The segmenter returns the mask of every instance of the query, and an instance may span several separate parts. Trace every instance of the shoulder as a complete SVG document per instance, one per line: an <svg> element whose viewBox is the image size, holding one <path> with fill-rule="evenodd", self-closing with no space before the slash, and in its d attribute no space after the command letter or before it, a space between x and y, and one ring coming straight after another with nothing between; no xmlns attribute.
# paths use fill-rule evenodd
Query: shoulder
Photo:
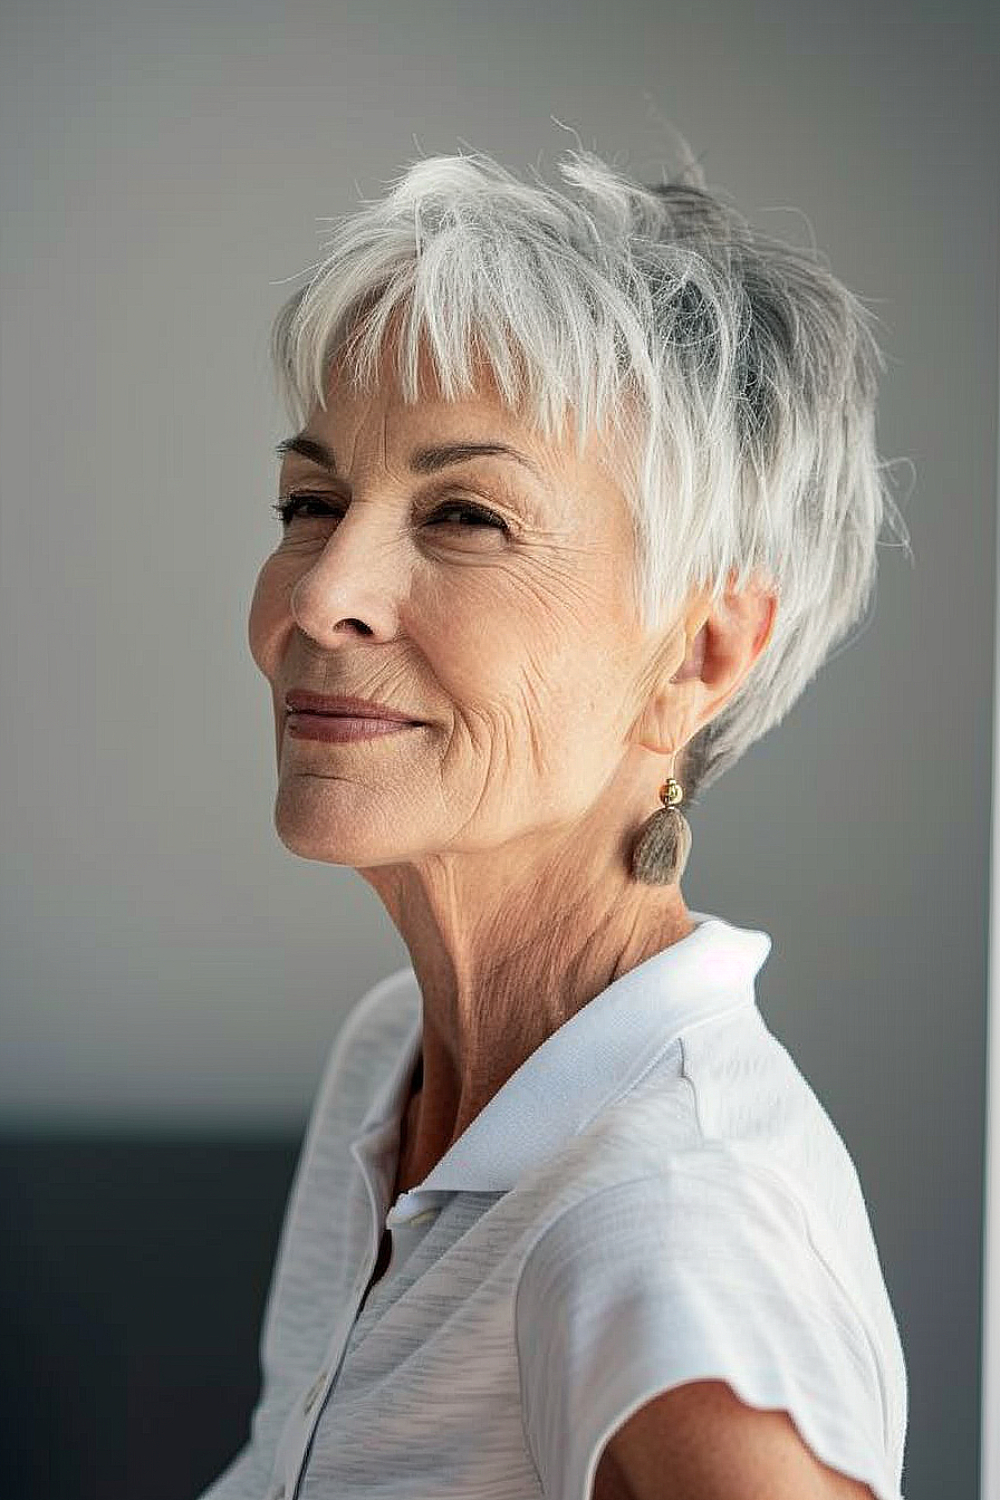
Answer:
<svg viewBox="0 0 1000 1500"><path fill-rule="evenodd" d="M683 1036L683 1076L691 1086L704 1145L719 1145L752 1166L755 1162L780 1183L808 1222L808 1235L822 1259L863 1297L869 1313L879 1326L883 1340L892 1337L877 1251L863 1187L851 1153L824 1104L786 1047L772 1032L756 1007L751 1007L724 1025L710 1023Z"/></svg>
<svg viewBox="0 0 1000 1500"><path fill-rule="evenodd" d="M527 1326L558 1302L562 1322L573 1313L588 1320L609 1300L627 1295L635 1306L649 1302L659 1318L664 1307L675 1303L674 1345L687 1327L697 1333L707 1312L728 1307L745 1335L759 1318L761 1338L776 1348L783 1332L835 1325L854 1341L861 1365L870 1359L850 1292L817 1247L807 1193L798 1192L786 1173L774 1170L746 1143L709 1141L669 1155L658 1170L608 1183L565 1206L537 1233L521 1265L515 1300L518 1324ZM739 1342L736 1332L725 1331L725 1341Z"/></svg>
<svg viewBox="0 0 1000 1500"><path fill-rule="evenodd" d="M898 1459L885 1408L885 1371L854 1298L815 1250L802 1204L786 1182L733 1143L707 1142L669 1157L657 1173L604 1187L560 1212L535 1240L522 1266L515 1294L515 1329L525 1429L547 1493L561 1500L590 1500L589 1485L607 1448L602 1485L616 1479L641 1500L643 1465L656 1474L679 1461L673 1451L679 1444L694 1464L709 1461L689 1435L709 1424L718 1462L758 1439L766 1462L815 1479L813 1489L787 1490L801 1497L864 1497L867 1483L878 1500L898 1500ZM682 1493L686 1500L741 1500L740 1490L714 1489L711 1468ZM760 1476L755 1494L785 1500L782 1491ZM843 1489L844 1478L863 1480L860 1488ZM594 1493L593 1500L618 1500L613 1494Z"/></svg>
<svg viewBox="0 0 1000 1500"><path fill-rule="evenodd" d="M739 1141L705 1140L681 1150L668 1151L657 1169L633 1172L580 1193L549 1220L533 1242L521 1271L519 1288L526 1291L550 1271L565 1270L580 1259L596 1258L611 1273L620 1262L606 1262L603 1247L616 1244L630 1259L637 1257L651 1270L663 1264L677 1265L715 1243L723 1260L753 1259L768 1238L780 1237L795 1245L811 1267L815 1261L801 1200L782 1174L771 1170L761 1153Z"/></svg>

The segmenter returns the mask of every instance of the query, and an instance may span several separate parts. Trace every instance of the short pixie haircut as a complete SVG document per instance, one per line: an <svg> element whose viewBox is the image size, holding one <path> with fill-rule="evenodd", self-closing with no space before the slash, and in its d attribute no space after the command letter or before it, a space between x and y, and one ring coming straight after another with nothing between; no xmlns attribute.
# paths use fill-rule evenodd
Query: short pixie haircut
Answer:
<svg viewBox="0 0 1000 1500"><path fill-rule="evenodd" d="M557 166L569 189L521 181L482 152L419 159L394 181L386 196L336 220L327 256L279 310L271 332L271 351L281 396L294 421L303 425L316 404L326 411L326 386L333 359L356 391L371 389L392 319L397 375L405 402L418 402L419 349L427 347L445 400L473 393L473 358L486 358L504 403L547 439L562 437L568 412L580 450L595 428L615 442L636 542L631 577L634 605L643 629L659 632L674 624L693 590L708 589L714 605L728 589L763 580L779 597L773 634L734 696L688 743L674 768L690 802L786 714L839 640L863 614L876 584L876 547L885 512L909 551L909 534L887 487L874 436L877 376L886 363L871 329L876 316L809 251L764 235L714 191L681 136L684 167L674 180L647 187L585 150L570 151Z"/></svg>

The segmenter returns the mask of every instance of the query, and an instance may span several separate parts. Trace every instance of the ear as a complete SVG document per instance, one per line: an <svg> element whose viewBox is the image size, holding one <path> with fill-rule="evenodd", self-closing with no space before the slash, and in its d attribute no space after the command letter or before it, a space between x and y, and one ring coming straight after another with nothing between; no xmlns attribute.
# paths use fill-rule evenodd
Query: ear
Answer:
<svg viewBox="0 0 1000 1500"><path fill-rule="evenodd" d="M778 598L773 586L753 583L739 592L728 591L714 607L701 592L689 609L683 622L683 659L666 682L662 680L647 706L639 743L660 753L677 753L703 725L715 717L743 681L772 636L777 616Z"/></svg>

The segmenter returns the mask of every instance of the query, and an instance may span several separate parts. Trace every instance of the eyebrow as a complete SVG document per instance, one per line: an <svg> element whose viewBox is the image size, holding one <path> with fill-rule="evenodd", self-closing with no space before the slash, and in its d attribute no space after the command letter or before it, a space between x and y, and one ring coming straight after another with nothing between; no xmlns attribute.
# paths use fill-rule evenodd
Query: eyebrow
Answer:
<svg viewBox="0 0 1000 1500"><path fill-rule="evenodd" d="M511 447L495 442L471 443L467 442L432 446L416 450L410 457L409 466L414 472L426 474L480 456L498 456L510 458L524 466L541 481L541 472L532 461ZM334 453L321 441L302 433L279 442L275 451L280 456L290 453L297 453L318 464L333 475L338 475Z"/></svg>

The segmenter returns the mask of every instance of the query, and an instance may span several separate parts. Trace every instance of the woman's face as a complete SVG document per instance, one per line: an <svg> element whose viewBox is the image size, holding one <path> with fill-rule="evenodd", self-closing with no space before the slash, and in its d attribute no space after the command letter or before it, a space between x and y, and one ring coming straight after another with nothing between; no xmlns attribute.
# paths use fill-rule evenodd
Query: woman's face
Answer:
<svg viewBox="0 0 1000 1500"><path fill-rule="evenodd" d="M303 431L333 456L335 472L306 455L285 453L278 494L308 494L259 572L248 621L252 656L272 687L279 780L274 825L285 845L301 856L359 868L419 861L439 854L489 851L532 834L571 842L582 821L626 826L631 797L637 825L650 811L650 760L632 741L649 654L631 604L632 529L626 503L597 439L578 462L571 443L547 445L502 404L485 374L474 399L441 400L425 365L422 389L435 393L407 408L383 361L384 377L372 394L358 395L332 375L326 413L316 406ZM374 699L424 723L376 738L334 743L292 736L286 729L286 693L295 688ZM429 450L465 444L506 445L511 454L433 454Z"/></svg>

